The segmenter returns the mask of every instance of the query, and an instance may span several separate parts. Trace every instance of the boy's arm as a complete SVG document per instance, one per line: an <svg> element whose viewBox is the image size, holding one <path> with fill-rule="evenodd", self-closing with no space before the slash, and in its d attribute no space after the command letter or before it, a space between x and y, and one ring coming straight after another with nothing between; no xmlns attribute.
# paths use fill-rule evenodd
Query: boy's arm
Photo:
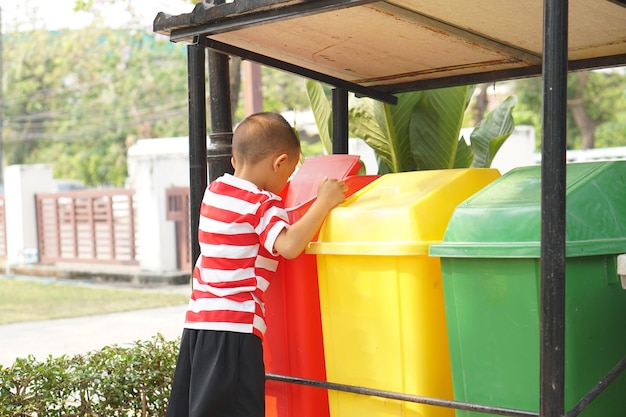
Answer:
<svg viewBox="0 0 626 417"><path fill-rule="evenodd" d="M296 222L287 229L283 229L274 242L274 250L287 259L292 259L301 254L320 228L329 211L340 203L345 199L345 191L348 189L343 181L324 179L318 189L318 193L317 198L306 213Z"/></svg>

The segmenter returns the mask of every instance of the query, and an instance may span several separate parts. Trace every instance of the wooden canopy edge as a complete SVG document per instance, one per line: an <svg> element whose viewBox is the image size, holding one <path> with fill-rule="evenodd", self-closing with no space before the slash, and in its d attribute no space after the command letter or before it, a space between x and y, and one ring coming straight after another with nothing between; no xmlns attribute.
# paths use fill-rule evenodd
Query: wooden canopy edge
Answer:
<svg viewBox="0 0 626 417"><path fill-rule="evenodd" d="M265 23L275 20L282 20L293 17L297 17L364 4L372 3L378 0L310 0L306 1L298 0L239 0L235 2L215 5L211 2L197 3L191 13L173 16L163 12L158 13L153 23L153 31L160 34L170 36L172 41L176 42L189 40L196 36L209 33L214 34Z"/></svg>

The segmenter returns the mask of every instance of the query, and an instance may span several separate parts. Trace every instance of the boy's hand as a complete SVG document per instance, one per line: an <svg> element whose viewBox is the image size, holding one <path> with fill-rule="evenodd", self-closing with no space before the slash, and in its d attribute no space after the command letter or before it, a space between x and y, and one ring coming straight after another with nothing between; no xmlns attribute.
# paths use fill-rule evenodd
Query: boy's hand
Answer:
<svg viewBox="0 0 626 417"><path fill-rule="evenodd" d="M319 185L317 193L317 200L329 210L335 207L345 200L345 193L348 189L348 188L344 181L336 179L330 179L325 177Z"/></svg>
<svg viewBox="0 0 626 417"><path fill-rule="evenodd" d="M343 181L335 179L329 179L326 177L322 181L318 188L317 197L307 212L297 221L288 228L280 232L274 243L274 250L286 259L293 259L303 252L307 244L311 241L322 224L329 211L345 200L345 192L348 188Z"/></svg>

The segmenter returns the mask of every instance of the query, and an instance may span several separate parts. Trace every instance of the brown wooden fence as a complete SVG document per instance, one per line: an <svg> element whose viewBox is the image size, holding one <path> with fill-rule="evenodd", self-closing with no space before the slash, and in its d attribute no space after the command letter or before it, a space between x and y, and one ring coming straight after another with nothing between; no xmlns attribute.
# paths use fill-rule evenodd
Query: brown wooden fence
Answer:
<svg viewBox="0 0 626 417"><path fill-rule="evenodd" d="M82 190L36 195L36 203L39 255L41 263L69 262L92 263L103 263L117 265L139 265L136 243L137 234L134 197L135 191L125 189L106 189L104 190Z"/></svg>
<svg viewBox="0 0 626 417"><path fill-rule="evenodd" d="M175 222L176 243L177 251L177 269L191 271L190 237L189 214L189 187L173 187L166 190L166 219Z"/></svg>

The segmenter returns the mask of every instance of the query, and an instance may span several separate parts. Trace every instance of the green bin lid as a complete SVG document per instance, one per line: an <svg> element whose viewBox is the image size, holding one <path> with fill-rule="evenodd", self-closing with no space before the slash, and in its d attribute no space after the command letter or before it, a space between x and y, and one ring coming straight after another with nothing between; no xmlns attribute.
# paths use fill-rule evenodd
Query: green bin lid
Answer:
<svg viewBox="0 0 626 417"><path fill-rule="evenodd" d="M429 255L444 257L462 257L499 258L540 257L540 232L541 166L531 166L513 169L469 198L456 207L447 226L442 243L430 246ZM626 251L626 160L603 162L577 163L568 164L566 170L566 257L572 257L622 253Z"/></svg>

